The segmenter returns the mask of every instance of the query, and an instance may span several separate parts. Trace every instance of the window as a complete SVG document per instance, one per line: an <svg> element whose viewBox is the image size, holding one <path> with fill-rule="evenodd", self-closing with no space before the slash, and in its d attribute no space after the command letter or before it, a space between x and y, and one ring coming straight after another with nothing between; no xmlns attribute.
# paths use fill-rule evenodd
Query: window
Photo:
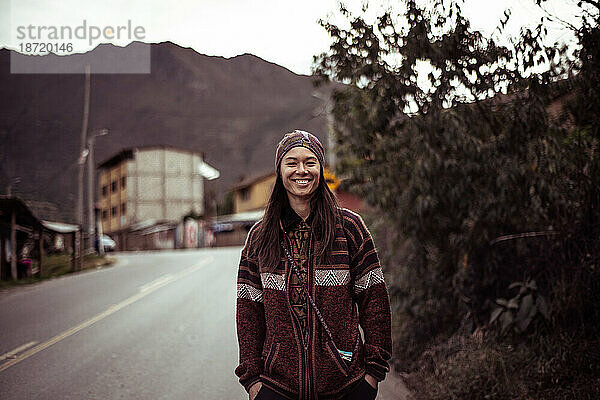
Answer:
<svg viewBox="0 0 600 400"><path fill-rule="evenodd" d="M249 192L249 187L245 187L240 190L240 196L243 201L247 201L249 198L250 190Z"/></svg>
<svg viewBox="0 0 600 400"><path fill-rule="evenodd" d="M117 207L112 207L111 210L111 214L113 217L117 216Z"/></svg>
<svg viewBox="0 0 600 400"><path fill-rule="evenodd" d="M121 213L123 216L126 212L126 203L122 203L121 206Z"/></svg>
<svg viewBox="0 0 600 400"><path fill-rule="evenodd" d="M108 188L107 185L104 185L102 188L102 196L105 197L106 197L108 192Z"/></svg>
<svg viewBox="0 0 600 400"><path fill-rule="evenodd" d="M102 219L105 220L107 219L108 215L108 210L102 210Z"/></svg>
<svg viewBox="0 0 600 400"><path fill-rule="evenodd" d="M126 177L122 177L121 180L121 188L124 189L126 188Z"/></svg>

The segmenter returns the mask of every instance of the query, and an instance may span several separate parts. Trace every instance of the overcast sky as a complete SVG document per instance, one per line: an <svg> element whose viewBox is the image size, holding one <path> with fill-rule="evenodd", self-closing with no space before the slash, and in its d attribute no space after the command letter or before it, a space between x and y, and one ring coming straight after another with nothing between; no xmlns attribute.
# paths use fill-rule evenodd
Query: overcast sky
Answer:
<svg viewBox="0 0 600 400"><path fill-rule="evenodd" d="M272 0L255 1L243 0L181 0L175 1L153 0L105 0L101 1L77 0L0 0L0 46L18 50L20 43L35 42L27 30L28 26L68 26L75 30L85 20L87 33L92 25L101 29L111 27L115 32L118 26L131 26L130 30L122 28L120 41L115 38L109 41L122 46L141 37L144 42L155 42L170 41L185 47L190 47L203 54L230 57L245 53L251 53L301 74L309 74L313 56L328 49L330 41L326 33L317 23L318 19L337 15L337 0L306 0L302 1ZM474 28L490 35L506 8L513 8L510 31L516 33L521 24L533 24L541 15L531 0L467 0L464 9ZM571 22L576 22L572 0L550 0L547 10ZM89 45L90 33L85 40L74 43L77 50L83 52L109 40L96 39ZM550 33L554 39L567 40L571 38L567 31L556 24ZM350 8L359 10L361 1L352 0ZM19 32L26 34L24 39L18 39ZM389 4L390 1L383 0L375 3ZM136 26L138 37L132 37Z"/></svg>

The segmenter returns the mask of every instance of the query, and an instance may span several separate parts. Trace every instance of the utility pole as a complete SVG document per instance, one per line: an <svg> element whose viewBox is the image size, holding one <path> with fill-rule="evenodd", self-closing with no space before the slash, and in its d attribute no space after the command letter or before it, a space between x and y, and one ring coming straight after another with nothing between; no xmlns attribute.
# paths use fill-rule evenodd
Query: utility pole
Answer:
<svg viewBox="0 0 600 400"><path fill-rule="evenodd" d="M17 249L17 245L16 240L17 242L16 229L16 213L17 213L16 209L12 209L11 220L10 243L10 256L11 276L13 280L18 279L17 260L18 260Z"/></svg>
<svg viewBox="0 0 600 400"><path fill-rule="evenodd" d="M334 130L333 104L333 102L330 95L328 95L326 102L327 128L328 129L327 136L327 149L328 161L329 167L332 172L335 171L336 157Z"/></svg>
<svg viewBox="0 0 600 400"><path fill-rule="evenodd" d="M101 245L100 240L101 238L96 236L96 232L95 228L96 222L95 218L94 195L95 168L94 161L94 146L96 137L106 135L110 132L106 129L102 129L91 135L87 141L88 157L87 156L88 179L88 234L90 239L88 248L93 248L94 244L92 238L99 241L99 248Z"/></svg>
<svg viewBox="0 0 600 400"><path fill-rule="evenodd" d="M16 184L20 183L21 182L21 178L20 177L17 177L10 179L7 187L7 193L8 197L11 197L12 195L12 191L13 183Z"/></svg>
<svg viewBox="0 0 600 400"><path fill-rule="evenodd" d="M322 92L315 90L312 94L312 96L324 102L324 105L322 109L317 115L322 115L323 112L325 112L327 124L327 158L326 163L329 167L332 172L335 170L336 159L335 148L334 127L333 108L333 101L329 92Z"/></svg>
<svg viewBox="0 0 600 400"><path fill-rule="evenodd" d="M95 205L94 209L95 213L96 223L96 229L95 231L96 237L98 241L98 250L100 255L104 255L105 254L104 247L102 240L103 232L102 224L100 216L100 210L99 205Z"/></svg>
<svg viewBox="0 0 600 400"><path fill-rule="evenodd" d="M83 182L85 159L87 155L86 143L88 124L89 111L90 93L90 65L88 64L85 69L85 79L84 98L83 117L81 135L78 180L77 216L77 222L81 229L82 234L84 233L83 226L84 221L83 210ZM84 241L84 235L79 239Z"/></svg>

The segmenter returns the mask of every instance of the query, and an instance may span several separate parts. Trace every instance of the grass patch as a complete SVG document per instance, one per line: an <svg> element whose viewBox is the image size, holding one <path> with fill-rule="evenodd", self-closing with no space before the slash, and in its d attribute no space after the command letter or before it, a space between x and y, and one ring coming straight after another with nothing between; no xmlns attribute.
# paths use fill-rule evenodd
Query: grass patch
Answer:
<svg viewBox="0 0 600 400"><path fill-rule="evenodd" d="M57 254L44 257L43 262L41 278L37 276L15 280L0 280L0 290L11 287L29 284L71 273L73 272L71 261L71 255L67 254ZM82 264L82 270L85 270L109 266L115 263L116 259L106 256L102 256L94 254L84 256ZM36 269L38 262L34 262L33 268Z"/></svg>
<svg viewBox="0 0 600 400"><path fill-rule="evenodd" d="M407 376L407 384L414 394L415 400L428 399L562 399L600 399L600 339L582 337L579 332L570 332L548 332L530 337L523 341L500 341L494 338L485 339L474 337L454 337L445 344L425 353L420 361L421 366L419 370Z"/></svg>

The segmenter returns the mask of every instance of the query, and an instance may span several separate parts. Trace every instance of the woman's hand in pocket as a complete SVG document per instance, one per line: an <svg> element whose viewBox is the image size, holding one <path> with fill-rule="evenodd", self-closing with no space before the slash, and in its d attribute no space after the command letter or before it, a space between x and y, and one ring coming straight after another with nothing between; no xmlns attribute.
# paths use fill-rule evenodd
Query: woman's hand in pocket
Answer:
<svg viewBox="0 0 600 400"><path fill-rule="evenodd" d="M378 388L378 382L375 378L370 375L366 374L368 375L365 375L365 379L376 391Z"/></svg>
<svg viewBox="0 0 600 400"><path fill-rule="evenodd" d="M262 384L261 382L257 382L250 387L249 392L249 400L254 400L256 397L262 386Z"/></svg>

